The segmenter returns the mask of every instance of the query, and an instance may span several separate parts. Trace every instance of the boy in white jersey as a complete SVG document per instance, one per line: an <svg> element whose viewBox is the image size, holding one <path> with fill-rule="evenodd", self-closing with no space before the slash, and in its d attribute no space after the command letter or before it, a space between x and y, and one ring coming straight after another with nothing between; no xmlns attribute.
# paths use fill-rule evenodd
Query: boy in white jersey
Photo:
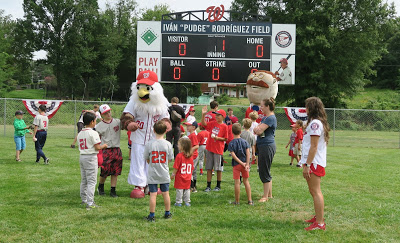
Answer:
<svg viewBox="0 0 400 243"><path fill-rule="evenodd" d="M96 126L96 130L99 134L101 139L101 144L107 144L108 146L106 149L102 150L103 162L101 169L100 177L99 181L98 190L99 195L105 195L104 190L104 184L108 176L111 176L111 187L110 196L115 198L119 196L117 196L116 191L117 177L121 175L123 158L122 153L120 147L120 141L121 129L120 120L112 117L111 112L111 108L106 104L100 105L100 112L103 119Z"/></svg>
<svg viewBox="0 0 400 243"><path fill-rule="evenodd" d="M143 156L149 165L147 175L147 183L149 188L150 194L150 213L145 219L152 222L155 221L155 212L157 192L158 192L157 185L159 184L164 199L165 211L164 218L170 218L173 216L170 212L170 204L169 187L170 179L168 163L174 158L174 154L171 143L164 139L164 135L166 134L167 127L164 121L157 121L154 125L154 131L156 135L156 139L151 140L145 147Z"/></svg>
<svg viewBox="0 0 400 243"><path fill-rule="evenodd" d="M41 156L44 160L44 164L49 164L49 158L46 157L43 151L43 148L45 144L47 136L48 122L48 118L45 113L47 107L43 104L39 106L39 115L36 115L33 122L34 128L33 136L33 140L35 143L35 149L37 153L36 156L36 163L39 163Z"/></svg>
<svg viewBox="0 0 400 243"><path fill-rule="evenodd" d="M83 115L83 121L86 127L78 134L77 139L79 144L80 158L81 179L80 190L80 194L82 201L81 205L86 205L86 209L89 210L98 207L94 202L94 195L95 187L97 183L98 162L97 155L99 150L107 148L107 144L100 145L101 141L98 133L92 129L96 126L96 117L95 113L88 112Z"/></svg>

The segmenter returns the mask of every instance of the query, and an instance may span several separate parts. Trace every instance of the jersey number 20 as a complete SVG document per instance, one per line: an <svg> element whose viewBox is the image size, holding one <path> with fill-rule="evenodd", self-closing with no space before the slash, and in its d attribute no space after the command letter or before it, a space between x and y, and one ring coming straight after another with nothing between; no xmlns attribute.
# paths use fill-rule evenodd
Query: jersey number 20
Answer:
<svg viewBox="0 0 400 243"><path fill-rule="evenodd" d="M192 172L192 164L182 164L181 170L181 174L191 174Z"/></svg>

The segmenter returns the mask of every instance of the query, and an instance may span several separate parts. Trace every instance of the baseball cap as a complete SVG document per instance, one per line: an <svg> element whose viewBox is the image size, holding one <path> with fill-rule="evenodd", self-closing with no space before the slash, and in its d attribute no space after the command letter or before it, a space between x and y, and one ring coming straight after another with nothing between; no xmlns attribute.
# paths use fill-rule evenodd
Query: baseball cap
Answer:
<svg viewBox="0 0 400 243"><path fill-rule="evenodd" d="M158 82L158 77L156 73L152 71L148 70L144 70L139 73L136 79L137 80L137 84L144 84L152 86L155 82Z"/></svg>
<svg viewBox="0 0 400 243"><path fill-rule="evenodd" d="M192 107L190 107L189 112L194 111L196 110Z"/></svg>
<svg viewBox="0 0 400 243"><path fill-rule="evenodd" d="M222 115L225 119L226 115L226 112L224 110L220 109L218 110L211 113Z"/></svg>
<svg viewBox="0 0 400 243"><path fill-rule="evenodd" d="M110 105L104 104L100 106L100 110L99 108L101 114L107 113L106 112L111 110L112 109L108 106Z"/></svg>
<svg viewBox="0 0 400 243"><path fill-rule="evenodd" d="M281 58L279 62L280 63L284 63L288 64L288 60L285 58Z"/></svg>
<svg viewBox="0 0 400 243"><path fill-rule="evenodd" d="M15 113L15 115L22 115L25 113L21 110L17 110Z"/></svg>
<svg viewBox="0 0 400 243"><path fill-rule="evenodd" d="M184 125L190 125L195 126L196 129L198 127L198 123L195 121L191 122L185 122Z"/></svg>
<svg viewBox="0 0 400 243"><path fill-rule="evenodd" d="M293 127L296 127L296 123L295 123L289 126Z"/></svg>

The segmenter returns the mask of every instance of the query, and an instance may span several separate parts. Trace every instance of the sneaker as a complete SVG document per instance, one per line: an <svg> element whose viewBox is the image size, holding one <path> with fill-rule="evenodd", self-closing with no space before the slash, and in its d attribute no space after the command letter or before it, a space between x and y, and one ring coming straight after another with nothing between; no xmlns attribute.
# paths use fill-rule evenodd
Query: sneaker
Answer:
<svg viewBox="0 0 400 243"><path fill-rule="evenodd" d="M315 222L308 227L304 228L307 231L318 230L322 229L320 230L324 230L326 229L326 225L325 222L322 226L320 225L316 222Z"/></svg>
<svg viewBox="0 0 400 243"><path fill-rule="evenodd" d="M149 222L155 222L155 217L150 217L150 215L149 215L146 217L143 218Z"/></svg>
<svg viewBox="0 0 400 243"><path fill-rule="evenodd" d="M102 188L98 187L97 189L98 193L100 196L104 196L105 195L104 188ZM111 192L110 193L111 195Z"/></svg>
<svg viewBox="0 0 400 243"><path fill-rule="evenodd" d="M190 207L191 205L191 204L186 202L185 205L185 206Z"/></svg>
<svg viewBox="0 0 400 243"><path fill-rule="evenodd" d="M75 145L70 145L70 148L75 148Z"/></svg>
<svg viewBox="0 0 400 243"><path fill-rule="evenodd" d="M35 163L38 164L41 162L38 160L36 160Z"/></svg>
<svg viewBox="0 0 400 243"><path fill-rule="evenodd" d="M49 158L46 158L45 162L43 163L47 165L49 164Z"/></svg>
<svg viewBox="0 0 400 243"><path fill-rule="evenodd" d="M312 216L314 217L308 220L305 220L306 223L312 223L316 222L316 216Z"/></svg>
<svg viewBox="0 0 400 243"><path fill-rule="evenodd" d="M203 176L203 173L200 173L200 176Z"/></svg>
<svg viewBox="0 0 400 243"><path fill-rule="evenodd" d="M99 206L94 203L92 205L88 205L87 203L86 208L88 210L94 209L99 207L101 206Z"/></svg>
<svg viewBox="0 0 400 243"><path fill-rule="evenodd" d="M168 213L170 214L165 214L164 217L165 219L169 219L172 218L172 213Z"/></svg>
<svg viewBox="0 0 400 243"><path fill-rule="evenodd" d="M220 191L222 189L220 187L216 187L212 190L215 191Z"/></svg>
<svg viewBox="0 0 400 243"><path fill-rule="evenodd" d="M215 173L216 172L212 171L212 175L215 175Z"/></svg>
<svg viewBox="0 0 400 243"><path fill-rule="evenodd" d="M116 192L112 192L111 190L110 195L110 196L114 198L118 198L118 194L117 196ZM103 193L104 195L104 190Z"/></svg>
<svg viewBox="0 0 400 243"><path fill-rule="evenodd" d="M208 187L203 191L206 192L210 192L212 190L210 189L212 188Z"/></svg>
<svg viewBox="0 0 400 243"><path fill-rule="evenodd" d="M248 205L253 206L254 206L254 202L252 201L248 201Z"/></svg>
<svg viewBox="0 0 400 243"><path fill-rule="evenodd" d="M85 206L86 208L87 202L82 201L80 204L81 206Z"/></svg>
<svg viewBox="0 0 400 243"><path fill-rule="evenodd" d="M232 201L234 202L230 202L230 204L235 205L240 205L240 202Z"/></svg>
<svg viewBox="0 0 400 243"><path fill-rule="evenodd" d="M301 167L301 165L299 163L295 166L297 167Z"/></svg>
<svg viewBox="0 0 400 243"><path fill-rule="evenodd" d="M182 205L182 203L175 203L174 206L181 207Z"/></svg>
<svg viewBox="0 0 400 243"><path fill-rule="evenodd" d="M197 188L196 187L192 188L192 192L191 190L192 193L197 193Z"/></svg>

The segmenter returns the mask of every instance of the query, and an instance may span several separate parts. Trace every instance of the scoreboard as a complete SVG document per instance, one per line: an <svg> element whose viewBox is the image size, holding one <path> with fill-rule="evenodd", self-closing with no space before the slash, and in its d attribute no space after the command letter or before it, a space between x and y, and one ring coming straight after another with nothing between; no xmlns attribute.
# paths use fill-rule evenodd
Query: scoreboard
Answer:
<svg viewBox="0 0 400 243"><path fill-rule="evenodd" d="M272 24L269 22L216 22L194 21L161 21L161 80L167 82L212 83L245 83L249 73L255 70L271 70L271 42Z"/></svg>

